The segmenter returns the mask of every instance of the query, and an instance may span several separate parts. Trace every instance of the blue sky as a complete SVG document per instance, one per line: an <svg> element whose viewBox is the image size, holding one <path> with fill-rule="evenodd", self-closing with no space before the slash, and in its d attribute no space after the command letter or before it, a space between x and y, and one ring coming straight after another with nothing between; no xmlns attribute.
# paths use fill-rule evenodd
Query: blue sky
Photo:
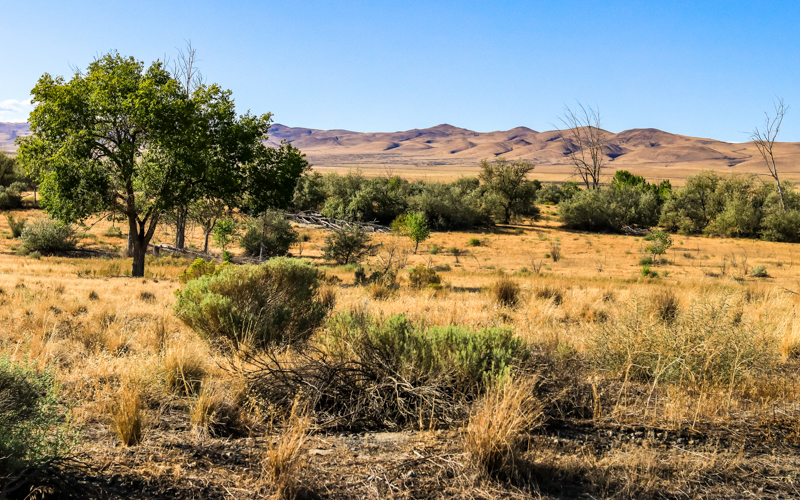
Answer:
<svg viewBox="0 0 800 500"><path fill-rule="evenodd" d="M605 128L615 132L630 128L653 127L676 133L742 142L779 95L791 106L780 139L800 142L800 2L645 1L377 1L149 1L3 1L0 5L3 47L0 51L0 121L25 120L30 89L42 73L70 76L70 65L84 67L97 55L113 49L148 62L177 52L189 39L198 50L201 70L207 79L232 90L240 111L272 112L276 122L294 126L365 131L396 131L447 123L480 131L502 130L521 125L544 131L555 127L565 105L579 101L600 107Z"/></svg>

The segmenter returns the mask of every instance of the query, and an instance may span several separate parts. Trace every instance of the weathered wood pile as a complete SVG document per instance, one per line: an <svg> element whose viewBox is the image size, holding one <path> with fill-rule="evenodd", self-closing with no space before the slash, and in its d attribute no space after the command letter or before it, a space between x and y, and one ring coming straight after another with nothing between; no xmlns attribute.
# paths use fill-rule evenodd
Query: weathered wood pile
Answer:
<svg viewBox="0 0 800 500"><path fill-rule="evenodd" d="M326 217L319 213L308 211L303 211L296 213L287 213L285 216L287 219L297 223L317 226L329 230L336 230L357 225L361 226L366 232L381 233L388 233L391 231L388 227L372 222L353 222L345 220Z"/></svg>

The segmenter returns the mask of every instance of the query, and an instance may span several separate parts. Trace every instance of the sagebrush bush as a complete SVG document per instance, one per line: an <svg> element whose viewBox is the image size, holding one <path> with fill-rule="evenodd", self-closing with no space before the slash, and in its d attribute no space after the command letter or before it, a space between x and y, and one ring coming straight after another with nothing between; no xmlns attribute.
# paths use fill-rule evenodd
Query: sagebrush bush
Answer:
<svg viewBox="0 0 800 500"><path fill-rule="evenodd" d="M326 428L393 428L397 426L419 425L423 413L427 422L437 421L446 426L466 420L470 403L499 377L505 376L529 357L529 351L524 342L508 328L489 328L475 331L463 326L431 327L413 323L403 314L379 321L367 315L342 313L331 318L317 348L300 351L289 360L270 355L250 360L257 370L251 377L251 392L287 411L299 395L309 402L309 410L326 421Z"/></svg>
<svg viewBox="0 0 800 500"><path fill-rule="evenodd" d="M258 257L269 258L276 256L283 256L287 254L292 244L298 241L299 235L293 228L290 222L284 218L283 213L276 211L270 211L258 217L249 219L247 223L247 230L240 240L240 244L246 255Z"/></svg>
<svg viewBox="0 0 800 500"><path fill-rule="evenodd" d="M19 188L13 184L9 187L0 186L0 209L10 209L22 207L22 199Z"/></svg>
<svg viewBox="0 0 800 500"><path fill-rule="evenodd" d="M477 238L471 238L470 240L469 238L467 245L469 246L476 247L481 245L481 241Z"/></svg>
<svg viewBox="0 0 800 500"><path fill-rule="evenodd" d="M411 288L417 289L421 289L431 285L441 285L441 278L433 268L429 268L421 264L416 266L409 271L409 280Z"/></svg>
<svg viewBox="0 0 800 500"><path fill-rule="evenodd" d="M189 281L183 290L178 293L174 309L176 316L206 339L225 339L238 342L251 341L261 348L269 344L302 342L307 339L324 318L327 312L325 305L318 299L319 282L317 270L306 261L283 257L277 257L260 265L225 266L212 275L208 275Z"/></svg>
<svg viewBox="0 0 800 500"><path fill-rule="evenodd" d="M325 341L332 359L343 360L359 358L363 361L374 363L376 359L368 360L370 356L379 356L389 370L401 374L404 379L410 381L430 380L442 377L452 378L455 386L464 389L473 384L483 386L487 376L491 379L503 373L515 362L525 357L525 343L508 328L490 328L474 331L462 326L426 326L412 323L404 314L393 316L381 323L371 318L348 314L338 314L329 320Z"/></svg>
<svg viewBox="0 0 800 500"><path fill-rule="evenodd" d="M767 277L769 276L767 272L766 267L763 265L756 265L758 266L754 266L750 272L750 275L754 277L761 278Z"/></svg>
<svg viewBox="0 0 800 500"><path fill-rule="evenodd" d="M40 218L27 225L22 231L20 237L24 247L28 252L37 251L43 254L51 254L73 250L77 242L75 230L71 225L62 223L48 218Z"/></svg>
<svg viewBox="0 0 800 500"><path fill-rule="evenodd" d="M725 295L718 298L706 297L694 302L688 309L678 311L673 321L665 322L650 313L639 297L634 297L617 317L601 324L591 339L589 351L598 366L632 380L666 383L734 385L755 374L762 374L775 366L779 358L778 342L774 332L769 330L766 323L753 324L743 320L740 311L733 307L731 296Z"/></svg>
<svg viewBox="0 0 800 500"><path fill-rule="evenodd" d="M60 407L59 386L55 379L55 373L49 369L38 372L30 365L24 362L16 362L3 355L0 359L0 482L27 467L33 467L67 455L71 451L77 440L77 434L69 429L69 421L64 412Z"/></svg>
<svg viewBox="0 0 800 500"><path fill-rule="evenodd" d="M209 275L213 275L217 270L216 263L212 260L206 261L201 258L197 258L184 273L180 274L178 278L181 283L185 284L194 279Z"/></svg>

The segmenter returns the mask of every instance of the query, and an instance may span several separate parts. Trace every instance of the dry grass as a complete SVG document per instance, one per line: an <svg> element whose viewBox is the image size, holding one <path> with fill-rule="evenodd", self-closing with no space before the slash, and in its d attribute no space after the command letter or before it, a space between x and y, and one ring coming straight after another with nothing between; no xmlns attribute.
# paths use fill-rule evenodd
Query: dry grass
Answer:
<svg viewBox="0 0 800 500"><path fill-rule="evenodd" d="M147 417L141 394L141 390L135 382L129 381L124 383L115 391L109 395L110 400L107 404L116 435L124 446L136 446L142 441L147 421Z"/></svg>
<svg viewBox="0 0 800 500"><path fill-rule="evenodd" d="M532 379L516 379L510 376L498 382L496 386L487 392L471 413L464 435L464 448L469 457L471 464L481 476L494 476L512 477L516 475L519 459L524 451L525 433L541 424L543 406L534 395L535 383Z"/></svg>
<svg viewBox="0 0 800 500"><path fill-rule="evenodd" d="M513 307L520 301L521 289L518 283L513 279L507 276L502 276L498 281L494 283L491 289L494 297L498 304L507 307Z"/></svg>
<svg viewBox="0 0 800 500"><path fill-rule="evenodd" d="M405 312L412 322L430 325L458 325L476 329L504 325L551 358L544 363L572 363L582 370L570 392L578 400L584 390L601 410L585 424L646 426L667 429L752 428L800 402L800 382L795 365L800 357L800 327L795 314L800 298L800 278L792 244L677 236L668 263L659 266L660 279L640 279L638 259L642 241L630 236L581 234L562 231L546 222L514 232L434 233L430 242L442 248L457 247L476 235L482 242L457 260L448 253L409 255L407 265L436 268L447 285L441 290L412 290L405 281L389 295L353 285L353 270L332 268L319 296L332 309L385 317ZM14 256L15 240L0 239L0 353L53 367L75 414L93 431L78 450L83 452L106 446L115 455L118 442L151 444L153 434L169 427L155 408L178 408L170 415L188 434L172 431L171 437L180 443L199 437L229 436L236 428L261 436L270 410L268 402L247 400L246 382L217 367L235 364L226 353L216 352L171 314L178 277L191 263L184 258L148 258L147 280L122 278L131 261L109 254L108 258L43 257L37 260ZM663 378L626 379L625 370L604 370L585 363L595 351L593 342L600 329L624 324L631 300L641 300L640 317L656 327L644 330L654 335L688 323L681 319L696 303L730 296L730 306L725 325L759 325L768 367L756 370L737 364L723 384L675 384ZM470 455L480 470L502 475L520 467L529 422L518 415L538 416L538 404L515 384L492 391L481 404L475 406L466 433ZM645 497L660 489L677 492L684 468L695 489L705 469L691 462L692 455L623 448L598 456L578 469L584 480L608 489L594 496ZM285 497L296 493L303 460L300 451L308 432L308 416L295 413L285 421L284 437L270 445L263 473ZM746 334L730 340L721 335L673 350L682 359L705 348L703 360L714 363L726 345L745 346ZM506 307L491 290L501 271L517 287L515 307ZM100 222L80 243L98 251L125 241L101 235L109 225ZM563 253L559 262L545 261L537 274L528 273L532 255L543 257L557 237ZM311 240L304 244L303 256L318 262L324 231L310 231ZM766 265L770 277L757 279L741 272L745 266ZM408 249L409 245L391 235L375 235L375 242ZM736 256L737 269L723 276L711 277L732 255ZM179 478L177 462L163 466L162 476ZM171 234L160 228L157 237L170 242ZM732 457L720 455L717 464L735 462ZM194 234L188 240L200 246L202 235Z"/></svg>
<svg viewBox="0 0 800 500"><path fill-rule="evenodd" d="M296 402L288 418L284 421L282 430L277 438L268 445L267 454L262 462L263 473L274 489L276 498L289 500L295 498L300 487L299 474L302 464L301 448L307 440L311 424L311 420L298 402Z"/></svg>

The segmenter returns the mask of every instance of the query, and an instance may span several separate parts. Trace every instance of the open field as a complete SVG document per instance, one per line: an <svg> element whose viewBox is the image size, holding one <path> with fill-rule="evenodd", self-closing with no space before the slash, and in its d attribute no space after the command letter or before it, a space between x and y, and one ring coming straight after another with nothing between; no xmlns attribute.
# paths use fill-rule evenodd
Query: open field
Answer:
<svg viewBox="0 0 800 500"><path fill-rule="evenodd" d="M19 257L6 220L0 220L0 329L0 350L13 359L54 366L71 415L84 436L75 453L84 464L58 480L78 488L84 498L266 498L277 493L329 498L797 498L800 442L800 323L795 313L800 299L800 254L793 244L676 235L664 262L652 267L660 276L644 278L640 272L645 243L640 237L565 231L554 220L556 207L541 207L545 220L530 226L503 226L487 231L434 233L413 256L411 243L392 234L374 236L382 245L368 262L376 267L391 247L400 250L402 268L423 264L438 271L444 287L412 290L405 271L400 273L399 288L382 294L354 283L354 266L330 266L320 258L325 231L299 227L311 240L294 246L291 252L324 268L336 299L334 313L351 311L383 318L404 312L414 324L509 328L531 348L531 357L517 376L531 387L541 415L527 425L514 472L506 477L485 476L474 468L474 435L465 420L451 422L423 411L412 425L355 427L327 426L313 415L288 421L248 390L249 381L232 354L209 344L172 315L179 275L192 261L177 256L148 257L146 280L127 278L131 260L118 256L125 238L107 235L108 221L90 226L73 256ZM296 466L291 472L300 489L283 490L266 465L280 443L291 443L294 428L298 446ZM139 400L143 425L141 444L123 447L114 417L132 400ZM521 287L515 304L500 304L492 288L505 275ZM479 403L472 403L470 426L480 426ZM670 377L676 367L687 367L699 359L698 369ZM12 211L18 217L43 217L37 209ZM156 239L171 243L170 229L160 227ZM614 347L623 345L620 364L610 361ZM202 247L201 232L188 233L190 243ZM764 265L767 277L753 277L748 271ZM654 377L635 375L652 364ZM216 412L202 410L209 400L217 401ZM189 389L199 380L203 391ZM553 261L554 246L563 256Z"/></svg>

